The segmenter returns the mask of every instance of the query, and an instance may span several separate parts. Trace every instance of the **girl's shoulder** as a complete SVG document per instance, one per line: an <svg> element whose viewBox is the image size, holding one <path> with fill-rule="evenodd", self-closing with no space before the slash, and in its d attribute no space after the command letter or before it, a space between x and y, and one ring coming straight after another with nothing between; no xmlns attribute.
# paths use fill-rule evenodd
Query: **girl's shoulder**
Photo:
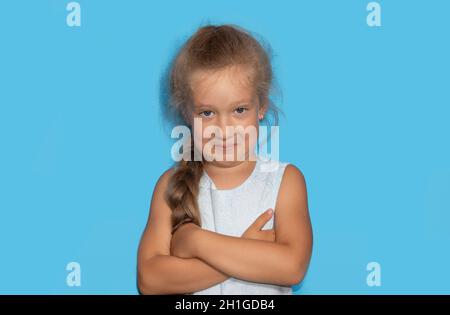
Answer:
<svg viewBox="0 0 450 315"><path fill-rule="evenodd" d="M161 193L163 194L166 190L168 186L169 181L171 177L175 170L176 166L172 166L165 170L159 177L155 185L154 191L157 192Z"/></svg>
<svg viewBox="0 0 450 315"><path fill-rule="evenodd" d="M306 185L304 176L302 171L294 164L290 162L277 160L271 160L260 157L259 160L259 173L266 178L264 174L269 173L270 177L275 180L276 186L281 187L283 191L288 187L293 187L296 189L304 189Z"/></svg>
<svg viewBox="0 0 450 315"><path fill-rule="evenodd" d="M291 180L304 181L304 176L302 171L295 165L291 163L286 163L284 175L283 177L286 178L287 181Z"/></svg>
<svg viewBox="0 0 450 315"><path fill-rule="evenodd" d="M308 211L307 200L308 200L306 183L305 178L301 170L297 166L292 163L286 163L279 184L275 206L279 215L278 216L280 219L280 213L284 213L286 218L291 218L292 214L297 210L302 212L302 216L306 217Z"/></svg>
<svg viewBox="0 0 450 315"><path fill-rule="evenodd" d="M297 186L300 184L305 182L304 176L301 170L294 164L290 162L277 160L269 160L261 157L259 158L260 164L260 168L261 172L275 172L284 185L288 185L293 184Z"/></svg>
<svg viewBox="0 0 450 315"><path fill-rule="evenodd" d="M306 191L306 182L305 177L303 173L297 166L292 163L284 162L284 170L281 183L281 187L285 190L294 191Z"/></svg>
<svg viewBox="0 0 450 315"><path fill-rule="evenodd" d="M263 172L268 172L281 171L283 174L283 178L286 173L289 173L289 177L293 176L296 177L303 177L303 174L297 166L290 162L277 160L272 160L266 159L263 157L259 157L260 170Z"/></svg>

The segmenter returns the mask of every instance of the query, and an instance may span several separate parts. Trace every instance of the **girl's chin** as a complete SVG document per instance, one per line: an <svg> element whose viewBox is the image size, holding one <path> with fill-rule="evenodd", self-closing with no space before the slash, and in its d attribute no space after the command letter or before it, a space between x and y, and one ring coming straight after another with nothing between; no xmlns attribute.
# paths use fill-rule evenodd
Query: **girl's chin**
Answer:
<svg viewBox="0 0 450 315"><path fill-rule="evenodd" d="M238 165L244 161L237 160L231 161L217 161L213 160L213 161L207 163L211 163L213 165L226 168L228 167L232 167Z"/></svg>
<svg viewBox="0 0 450 315"><path fill-rule="evenodd" d="M230 165L235 164L247 159L247 153L238 155L237 152L223 152L222 155L218 154L210 156L210 158L206 161L210 161L216 164L226 165Z"/></svg>

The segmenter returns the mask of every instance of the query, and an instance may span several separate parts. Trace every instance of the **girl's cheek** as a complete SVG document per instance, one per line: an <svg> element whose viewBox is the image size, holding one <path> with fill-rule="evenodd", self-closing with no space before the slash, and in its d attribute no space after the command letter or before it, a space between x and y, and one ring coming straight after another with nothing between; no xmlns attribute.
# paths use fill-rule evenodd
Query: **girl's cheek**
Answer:
<svg viewBox="0 0 450 315"><path fill-rule="evenodd" d="M194 141L194 145L197 150L202 151L204 151L203 150L205 146L213 137L204 137L205 133L205 125L203 125L201 130L194 131L194 136L193 134Z"/></svg>
<svg viewBox="0 0 450 315"><path fill-rule="evenodd" d="M199 151L200 151L204 148L202 146L203 138L203 130L202 130L199 128L195 127L193 131L193 135L192 135L194 143L194 147Z"/></svg>

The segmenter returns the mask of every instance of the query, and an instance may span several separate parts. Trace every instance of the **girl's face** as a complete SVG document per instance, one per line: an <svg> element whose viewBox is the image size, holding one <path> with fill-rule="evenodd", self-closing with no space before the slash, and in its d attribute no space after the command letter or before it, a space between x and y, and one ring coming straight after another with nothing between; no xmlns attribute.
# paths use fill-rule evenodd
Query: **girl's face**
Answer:
<svg viewBox="0 0 450 315"><path fill-rule="evenodd" d="M194 127L195 149L203 152L203 158L215 164L232 165L253 156L254 150L257 143L259 122L265 113L265 109L260 105L256 94L250 80L250 72L244 68L230 67L222 70L199 70L193 73L191 79L191 87L193 94L194 109L192 115ZM201 121L201 128L194 126Z"/></svg>

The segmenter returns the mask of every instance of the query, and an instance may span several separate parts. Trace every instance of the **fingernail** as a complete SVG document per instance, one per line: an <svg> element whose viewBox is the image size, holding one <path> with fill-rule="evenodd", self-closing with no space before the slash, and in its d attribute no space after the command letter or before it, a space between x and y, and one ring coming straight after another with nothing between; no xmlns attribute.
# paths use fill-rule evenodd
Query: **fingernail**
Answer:
<svg viewBox="0 0 450 315"><path fill-rule="evenodd" d="M272 215L273 211L274 210L270 209L267 211L269 215Z"/></svg>

